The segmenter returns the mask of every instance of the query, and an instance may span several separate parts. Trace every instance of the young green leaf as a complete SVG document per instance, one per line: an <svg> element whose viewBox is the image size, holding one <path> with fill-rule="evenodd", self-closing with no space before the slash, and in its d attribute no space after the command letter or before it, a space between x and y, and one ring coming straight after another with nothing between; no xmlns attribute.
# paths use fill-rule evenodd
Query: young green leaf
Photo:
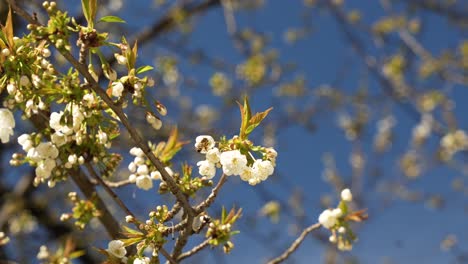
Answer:
<svg viewBox="0 0 468 264"><path fill-rule="evenodd" d="M142 66L137 69L136 73L139 74L149 71L153 70L154 68L148 65L144 66Z"/></svg>
<svg viewBox="0 0 468 264"><path fill-rule="evenodd" d="M92 28L94 27L94 22L97 10L97 0L82 0L82 3L83 13L88 23L88 26Z"/></svg>
<svg viewBox="0 0 468 264"><path fill-rule="evenodd" d="M257 113L251 118L250 119L248 123L250 123L249 124L245 132L248 136L261 122L269 113L273 108L269 108L263 112Z"/></svg>
<svg viewBox="0 0 468 264"><path fill-rule="evenodd" d="M239 106L241 114L241 122L240 133L239 135L241 139L246 139L247 135L246 131L249 124L249 121L251 117L251 109L248 101L248 97L246 96L244 99L244 103L243 107L239 102L237 102Z"/></svg>
<svg viewBox="0 0 468 264"><path fill-rule="evenodd" d="M98 22L117 23L126 23L126 21L119 17L115 16L105 16L101 18L100 18Z"/></svg>

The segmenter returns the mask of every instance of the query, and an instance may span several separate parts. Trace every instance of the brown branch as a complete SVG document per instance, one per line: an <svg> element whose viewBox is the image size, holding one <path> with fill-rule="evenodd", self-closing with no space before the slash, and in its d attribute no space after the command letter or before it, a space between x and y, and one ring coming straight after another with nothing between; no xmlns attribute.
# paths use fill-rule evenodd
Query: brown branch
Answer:
<svg viewBox="0 0 468 264"><path fill-rule="evenodd" d="M108 186L112 188L119 188L133 183L129 180L127 178L126 180L116 181L116 182L105 180L102 181ZM98 185L100 184L97 180L91 179L90 180L94 185Z"/></svg>
<svg viewBox="0 0 468 264"><path fill-rule="evenodd" d="M197 253L208 246L209 244L209 239L207 239L200 244L194 247L190 250L181 254L177 260L180 262L180 261L193 255Z"/></svg>
<svg viewBox="0 0 468 264"><path fill-rule="evenodd" d="M144 143L143 138L139 135L137 131L130 123L122 109L114 104L112 100L94 79L88 70L86 65L80 64L71 53L63 49L57 49L60 53L87 81L91 88L109 107L117 116L126 129L133 140L136 146L142 150L151 162L158 170L161 174L163 179L168 185L170 191L174 194L176 198L183 206L188 215L193 216L193 209L190 205L187 197L182 192L173 178L167 172L164 165L162 163L152 152L148 145ZM14 10L32 24L40 25L37 21L20 7L17 5L15 0L7 0ZM88 183L92 186L88 179ZM50 44L54 46L54 43Z"/></svg>
<svg viewBox="0 0 468 264"><path fill-rule="evenodd" d="M96 206L100 213L98 217L101 223L103 224L109 235L113 239L118 239L120 235L120 229L119 224L107 208L107 207L103 201L97 193L95 187L89 180L83 172L75 169L70 175L75 183L88 200L93 200Z"/></svg>
<svg viewBox="0 0 468 264"><path fill-rule="evenodd" d="M138 33L133 37L129 43L137 43L141 46L150 40L154 39L163 33L173 28L176 24L173 16L173 12L177 10L181 10L185 14L187 18L196 15L205 11L212 7L218 6L220 4L220 0L206 0L198 5L186 4L182 6L177 6L168 11L166 15L159 19L151 26L145 29ZM116 62L115 57L108 57L109 64L112 65Z"/></svg>
<svg viewBox="0 0 468 264"><path fill-rule="evenodd" d="M181 204L178 202L176 202L172 208L168 213L166 216L166 219L164 221L166 222L174 218L175 215L179 212L181 208Z"/></svg>
<svg viewBox="0 0 468 264"><path fill-rule="evenodd" d="M126 214L132 216L134 220L135 219L136 219L135 215L133 214L123 202L117 195L101 178L94 170L94 168L87 161L84 165L87 169L93 178L100 183L100 184L104 189L120 207L124 210Z"/></svg>
<svg viewBox="0 0 468 264"><path fill-rule="evenodd" d="M209 196L195 208L195 211L197 215L201 213L208 207L213 203L219 192L224 183L227 181L227 177L223 172L223 174L220 179L216 186L213 188Z"/></svg>
<svg viewBox="0 0 468 264"><path fill-rule="evenodd" d="M178 262L176 262L164 248L160 248L159 251L160 252L161 252L164 257L172 264L178 264Z"/></svg>
<svg viewBox="0 0 468 264"><path fill-rule="evenodd" d="M300 245L304 240L307 235L313 231L321 227L321 223L316 223L304 229L297 239L292 243L290 247L279 256L266 263L269 264L275 264L280 263L287 259L291 254L295 252Z"/></svg>

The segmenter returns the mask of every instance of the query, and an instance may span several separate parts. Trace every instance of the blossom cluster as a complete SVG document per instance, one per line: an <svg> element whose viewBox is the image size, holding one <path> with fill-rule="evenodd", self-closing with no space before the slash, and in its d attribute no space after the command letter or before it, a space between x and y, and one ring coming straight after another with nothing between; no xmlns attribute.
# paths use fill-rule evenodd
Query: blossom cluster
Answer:
<svg viewBox="0 0 468 264"><path fill-rule="evenodd" d="M150 190L153 186L153 180L161 180L161 173L157 169L153 169L145 155L143 151L140 148L134 147L129 151L131 155L135 156L134 160L128 165L128 168L131 173L129 177L129 181L135 183L137 187L144 190ZM167 173L172 176L174 173L170 167L165 167Z"/></svg>
<svg viewBox="0 0 468 264"><path fill-rule="evenodd" d="M227 176L239 175L242 180L247 182L252 185L255 185L267 179L271 175L273 174L276 162L277 152L272 148L262 148L263 159L255 159L249 151L245 151L245 155L240 149L227 149L223 151L216 147L216 142L210 135L201 135L196 138L195 147L200 154L205 154L206 159L198 162L197 165L199 168L199 174L209 179L213 178L216 173L216 168L222 168L223 173ZM233 140L237 139L235 136Z"/></svg>
<svg viewBox="0 0 468 264"><path fill-rule="evenodd" d="M57 159L59 155L59 151L55 144L51 142L41 142L35 146L36 137L28 134L24 134L18 137L18 142L21 146L23 150L27 153L26 160L32 165L36 166L35 173L36 173L35 184L38 184L39 182L43 182L51 177L53 171L57 165L56 159Z"/></svg>
<svg viewBox="0 0 468 264"><path fill-rule="evenodd" d="M338 249L342 250L347 251L352 249L352 244L356 239L352 231L349 226L348 221L346 217L348 214L348 207L347 203L352 202L353 198L351 191L348 189L344 189L341 193L341 202L339 207L326 209L318 216L318 221L323 227L332 231L332 235L329 238L330 242L337 244Z"/></svg>

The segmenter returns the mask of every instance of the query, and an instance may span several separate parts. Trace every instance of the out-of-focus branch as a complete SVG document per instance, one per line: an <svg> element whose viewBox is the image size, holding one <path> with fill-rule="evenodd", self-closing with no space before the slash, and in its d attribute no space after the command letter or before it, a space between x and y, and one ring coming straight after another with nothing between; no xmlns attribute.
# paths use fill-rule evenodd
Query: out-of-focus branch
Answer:
<svg viewBox="0 0 468 264"><path fill-rule="evenodd" d="M449 19L459 22L464 23L468 23L468 10L461 10L457 8L453 8L438 1L416 0L404 0L407 4L419 7L432 12L445 16Z"/></svg>
<svg viewBox="0 0 468 264"><path fill-rule="evenodd" d="M313 231L321 227L321 223L317 223L310 226L303 230L303 231L296 240L292 243L290 247L279 256L266 263L269 264L275 264L280 263L287 259L291 254L295 252L300 245L304 240L307 235Z"/></svg>

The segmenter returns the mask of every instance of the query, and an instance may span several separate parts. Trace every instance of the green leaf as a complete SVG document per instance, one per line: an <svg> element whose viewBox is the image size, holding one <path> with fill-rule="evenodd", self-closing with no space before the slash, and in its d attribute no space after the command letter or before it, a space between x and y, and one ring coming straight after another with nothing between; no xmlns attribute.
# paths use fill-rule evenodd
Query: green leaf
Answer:
<svg viewBox="0 0 468 264"><path fill-rule="evenodd" d="M97 10L97 0L82 0L82 3L83 13L88 23L89 28L90 27L93 28L94 24L94 22Z"/></svg>
<svg viewBox="0 0 468 264"><path fill-rule="evenodd" d="M225 223L226 214L226 210L224 206L222 208L221 219L221 223L225 224L223 223Z"/></svg>
<svg viewBox="0 0 468 264"><path fill-rule="evenodd" d="M6 40L7 43L10 49L12 50L14 46L14 42L13 37L14 39L13 21L11 8L9 8L9 13L8 11L7 19L5 23L5 26L2 26L2 30L5 36Z"/></svg>
<svg viewBox="0 0 468 264"><path fill-rule="evenodd" d="M100 18L98 22L117 23L126 23L126 21L119 17L115 16L105 16L101 18Z"/></svg>
<svg viewBox="0 0 468 264"><path fill-rule="evenodd" d="M154 68L152 66L146 65L147 66L142 66L137 69L136 73L139 74L149 71L153 70Z"/></svg>
<svg viewBox="0 0 468 264"><path fill-rule="evenodd" d="M269 113L273 108L269 108L263 112L258 113L254 115L254 116L250 118L248 127L247 128L245 132L248 136L263 120Z"/></svg>
<svg viewBox="0 0 468 264"><path fill-rule="evenodd" d="M237 102L239 106L241 114L241 120L240 135L239 135L241 139L246 139L247 135L246 131L249 124L249 121L251 117L251 110L250 105L248 101L248 96L244 97L244 102L243 106L238 102Z"/></svg>

